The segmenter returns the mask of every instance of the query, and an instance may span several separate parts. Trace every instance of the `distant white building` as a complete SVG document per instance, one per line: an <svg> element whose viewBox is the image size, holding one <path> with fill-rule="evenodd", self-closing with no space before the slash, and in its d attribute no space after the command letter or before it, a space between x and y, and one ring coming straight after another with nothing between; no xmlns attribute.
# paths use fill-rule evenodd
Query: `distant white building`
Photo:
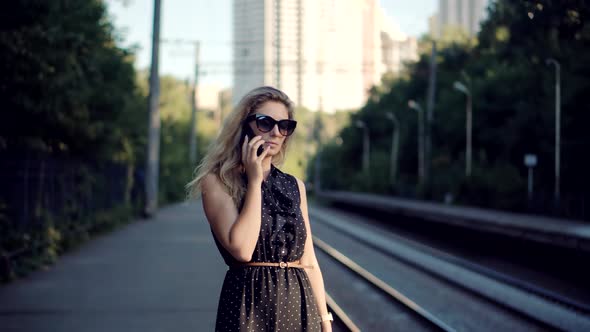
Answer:
<svg viewBox="0 0 590 332"><path fill-rule="evenodd" d="M196 93L196 98L199 110L203 110L216 111L220 108L220 94L224 89L221 85L198 85Z"/></svg>
<svg viewBox="0 0 590 332"><path fill-rule="evenodd" d="M379 69L380 76L386 72L399 73L403 68L404 62L418 61L418 46L417 39L414 37L408 36L402 32L398 25L392 20L388 18L384 12L380 10L380 24L381 30L380 34L382 55L381 66Z"/></svg>
<svg viewBox="0 0 590 332"><path fill-rule="evenodd" d="M447 28L460 28L465 31L468 35L473 36L479 32L480 28L480 24L485 18L488 0L439 0L438 13L430 19L429 25L432 36L440 37L440 34Z"/></svg>
<svg viewBox="0 0 590 332"><path fill-rule="evenodd" d="M235 105L243 95L253 88L262 85L271 85L284 90L297 105L313 110L333 111L360 107L366 102L368 88L380 82L381 76L387 71L399 71L402 61L417 58L417 47L415 41L393 28L394 24L384 14L376 0L233 0L234 36L233 49L234 67L233 101Z"/></svg>

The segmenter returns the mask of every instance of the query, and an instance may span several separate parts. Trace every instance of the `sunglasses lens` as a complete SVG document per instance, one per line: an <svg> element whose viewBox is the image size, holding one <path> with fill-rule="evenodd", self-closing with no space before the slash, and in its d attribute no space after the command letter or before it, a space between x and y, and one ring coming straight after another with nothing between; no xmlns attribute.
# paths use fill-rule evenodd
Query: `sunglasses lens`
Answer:
<svg viewBox="0 0 590 332"><path fill-rule="evenodd" d="M297 123L293 120L287 120L275 121L272 117L263 115L257 115L255 119L256 119L256 125L259 130L265 133L273 130L274 126L278 124L279 131L282 135L287 136L291 135L294 131Z"/></svg>
<svg viewBox="0 0 590 332"><path fill-rule="evenodd" d="M279 121L279 130L283 135L287 136L291 135L294 131L296 126L296 122L292 120L281 120L283 121Z"/></svg>
<svg viewBox="0 0 590 332"><path fill-rule="evenodd" d="M267 132L273 129L275 122L272 118L268 117L258 117L256 121L258 129L263 132Z"/></svg>

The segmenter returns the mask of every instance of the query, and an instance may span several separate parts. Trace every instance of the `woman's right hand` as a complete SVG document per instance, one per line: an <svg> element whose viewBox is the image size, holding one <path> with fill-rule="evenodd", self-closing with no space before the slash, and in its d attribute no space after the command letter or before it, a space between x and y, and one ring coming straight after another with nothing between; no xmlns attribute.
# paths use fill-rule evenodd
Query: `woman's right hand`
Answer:
<svg viewBox="0 0 590 332"><path fill-rule="evenodd" d="M262 160L266 157L268 150L266 147L263 151L258 157L257 152L258 148L265 143L261 136L255 136L250 141L248 136L246 136L243 143L242 148L242 164L244 165L246 173L248 177L248 182L261 184L264 178L262 164Z"/></svg>

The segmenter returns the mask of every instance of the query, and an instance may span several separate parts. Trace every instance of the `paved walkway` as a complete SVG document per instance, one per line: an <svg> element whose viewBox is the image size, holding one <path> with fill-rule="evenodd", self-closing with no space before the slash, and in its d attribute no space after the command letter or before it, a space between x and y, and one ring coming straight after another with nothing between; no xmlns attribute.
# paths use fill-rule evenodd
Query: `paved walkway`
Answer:
<svg viewBox="0 0 590 332"><path fill-rule="evenodd" d="M37 271L26 278L0 288L0 332L14 331L31 332L39 331L66 332L169 331L213 331L218 298L226 268L216 248L199 203L169 206L162 209L150 220L140 220L111 233L92 240L74 252L64 255L59 262L45 271Z"/></svg>

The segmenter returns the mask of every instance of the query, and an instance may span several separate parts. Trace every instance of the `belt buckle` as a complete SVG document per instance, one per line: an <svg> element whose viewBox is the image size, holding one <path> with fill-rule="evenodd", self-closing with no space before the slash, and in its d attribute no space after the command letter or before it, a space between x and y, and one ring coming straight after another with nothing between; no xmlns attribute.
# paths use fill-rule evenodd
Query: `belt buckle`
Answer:
<svg viewBox="0 0 590 332"><path fill-rule="evenodd" d="M288 264L285 262L280 262L279 265L280 268L284 268L288 267Z"/></svg>

